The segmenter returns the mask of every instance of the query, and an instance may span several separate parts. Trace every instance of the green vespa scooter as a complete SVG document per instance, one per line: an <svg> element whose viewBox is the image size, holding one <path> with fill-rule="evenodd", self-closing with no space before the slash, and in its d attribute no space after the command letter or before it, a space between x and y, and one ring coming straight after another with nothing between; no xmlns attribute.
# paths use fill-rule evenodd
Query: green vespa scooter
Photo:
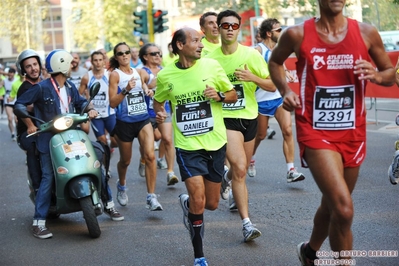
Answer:
<svg viewBox="0 0 399 266"><path fill-rule="evenodd" d="M37 118L32 116L26 111L26 107L15 106L14 112L18 117L29 118L39 121L41 124L36 132L29 135L27 137L49 131L56 133L50 140L50 153L52 161L55 179L55 185L53 189L53 198L55 199L50 208L49 216L54 217L64 214L82 211L89 233L92 238L97 238L102 234L98 223L97 216L102 214L101 191L101 162L97 159L95 151L89 138L85 132L75 128L79 124L88 121L89 117L83 111L79 114L68 113L59 115L49 122L45 122ZM97 82L90 87L90 99L88 105L98 92L101 85Z"/></svg>

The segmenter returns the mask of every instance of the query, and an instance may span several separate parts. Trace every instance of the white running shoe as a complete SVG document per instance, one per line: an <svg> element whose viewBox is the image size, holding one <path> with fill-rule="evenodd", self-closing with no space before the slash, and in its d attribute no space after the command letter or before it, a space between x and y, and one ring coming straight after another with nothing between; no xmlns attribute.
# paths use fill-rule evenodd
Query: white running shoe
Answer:
<svg viewBox="0 0 399 266"><path fill-rule="evenodd" d="M155 151L159 150L159 146L157 141L154 141L154 149Z"/></svg>
<svg viewBox="0 0 399 266"><path fill-rule="evenodd" d="M244 242L247 242L252 240L260 236L261 236L261 232L256 228L255 227L251 222L247 222L247 223L243 225L243 228Z"/></svg>
<svg viewBox="0 0 399 266"><path fill-rule="evenodd" d="M183 193L179 195L179 202L181 207L183 211L183 223L187 230L190 232L190 229L188 217L189 209L187 205L187 204L189 197L187 194Z"/></svg>
<svg viewBox="0 0 399 266"><path fill-rule="evenodd" d="M167 185L169 186L174 185L179 182L179 180L177 176L176 176L174 172L171 172L167 173Z"/></svg>
<svg viewBox="0 0 399 266"><path fill-rule="evenodd" d="M117 182L117 199L118 203L122 206L126 206L128 202L128 197L126 193L126 190L124 190L120 189L121 185L119 183L119 179Z"/></svg>
<svg viewBox="0 0 399 266"><path fill-rule="evenodd" d="M145 177L145 164L141 162L141 159L139 162L139 166L138 170L139 174L141 177Z"/></svg>
<svg viewBox="0 0 399 266"><path fill-rule="evenodd" d="M155 194L150 194L152 195L148 196L147 195L146 206L150 211L162 211L163 209L160 203L158 202L157 197Z"/></svg>
<svg viewBox="0 0 399 266"><path fill-rule="evenodd" d="M275 130L271 129L273 128L268 128L267 131L267 139L272 139L275 134L276 134Z"/></svg>
<svg viewBox="0 0 399 266"><path fill-rule="evenodd" d="M233 196L232 190L230 188L229 195L229 207L230 211L236 211L238 210L236 204L235 200Z"/></svg>
<svg viewBox="0 0 399 266"><path fill-rule="evenodd" d="M158 169L166 169L168 168L166 160L164 158L161 158L157 159L157 165Z"/></svg>
<svg viewBox="0 0 399 266"><path fill-rule="evenodd" d="M395 185L399 183L399 150L397 150L394 155L393 158L391 165L389 167L388 172L388 176L391 183L391 184Z"/></svg>
<svg viewBox="0 0 399 266"><path fill-rule="evenodd" d="M227 174L229 170L227 166L225 164L224 169L224 173L222 179L221 185L221 189L220 194L221 192L221 197L223 200L227 200L229 196L229 192L231 188L231 181L227 181Z"/></svg>
<svg viewBox="0 0 399 266"><path fill-rule="evenodd" d="M249 177L255 177L256 175L255 160L251 160L250 163L247 173Z"/></svg>
<svg viewBox="0 0 399 266"><path fill-rule="evenodd" d="M301 181L305 179L305 176L301 173L297 172L297 169L295 168L291 168L290 171L287 172L287 183L296 182Z"/></svg>

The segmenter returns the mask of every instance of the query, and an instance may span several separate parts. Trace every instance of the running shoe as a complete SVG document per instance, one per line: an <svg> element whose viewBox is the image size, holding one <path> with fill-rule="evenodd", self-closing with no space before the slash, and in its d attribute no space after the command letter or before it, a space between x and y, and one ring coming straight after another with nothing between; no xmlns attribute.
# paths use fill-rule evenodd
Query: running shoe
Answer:
<svg viewBox="0 0 399 266"><path fill-rule="evenodd" d="M233 196L232 190L230 190L229 193L229 207L230 211L236 211L238 210L236 204L235 200Z"/></svg>
<svg viewBox="0 0 399 266"><path fill-rule="evenodd" d="M161 158L157 159L157 165L158 169L167 169L167 164L165 159L164 158Z"/></svg>
<svg viewBox="0 0 399 266"><path fill-rule="evenodd" d="M159 146L157 141L154 141L154 149L155 151L159 150Z"/></svg>
<svg viewBox="0 0 399 266"><path fill-rule="evenodd" d="M188 217L189 209L187 204L189 197L187 194L183 193L179 195L179 202L181 207L183 211L183 223L187 230L190 232L190 229Z"/></svg>
<svg viewBox="0 0 399 266"><path fill-rule="evenodd" d="M208 266L208 265L207 261L205 257L200 257L202 258L195 258L194 262L194 266Z"/></svg>
<svg viewBox="0 0 399 266"><path fill-rule="evenodd" d="M150 194L148 197L147 195L146 206L150 211L162 211L163 209L160 203L158 202L157 197L155 194Z"/></svg>
<svg viewBox="0 0 399 266"><path fill-rule="evenodd" d="M114 207L110 208L104 208L104 213L108 215L113 221L120 221L124 220L124 216L119 213Z"/></svg>
<svg viewBox="0 0 399 266"><path fill-rule="evenodd" d="M145 164L141 162L141 161L140 159L138 171L140 176L143 177L145 177Z"/></svg>
<svg viewBox="0 0 399 266"><path fill-rule="evenodd" d="M227 200L229 196L229 192L231 188L231 181L227 181L227 174L229 170L227 166L225 164L224 166L224 173L222 178L221 187L221 197L223 200Z"/></svg>
<svg viewBox="0 0 399 266"><path fill-rule="evenodd" d="M260 236L261 236L261 232L256 228L255 227L251 222L247 222L247 223L243 225L243 228L244 242L247 242L252 240Z"/></svg>
<svg viewBox="0 0 399 266"><path fill-rule="evenodd" d="M247 173L249 177L255 177L256 175L255 160L251 160L250 163Z"/></svg>
<svg viewBox="0 0 399 266"><path fill-rule="evenodd" d="M267 131L267 139L272 139L275 134L276 134L275 130L274 130L270 128L268 128Z"/></svg>
<svg viewBox="0 0 399 266"><path fill-rule="evenodd" d="M297 254L302 266L314 266L314 261L307 258L305 254L305 250L306 246L308 243L303 242L297 245Z"/></svg>
<svg viewBox="0 0 399 266"><path fill-rule="evenodd" d="M174 172L171 172L167 173L167 185L169 186L174 185L179 182L179 180L177 176L176 176Z"/></svg>
<svg viewBox="0 0 399 266"><path fill-rule="evenodd" d="M122 188L124 187L119 184L119 179L117 182L117 199L118 203L122 206L126 206L128 202L128 197L126 193L126 188Z"/></svg>
<svg viewBox="0 0 399 266"><path fill-rule="evenodd" d="M391 184L395 185L399 183L399 150L397 150L394 155L391 165L389 166L388 173L389 179L391 183Z"/></svg>
<svg viewBox="0 0 399 266"><path fill-rule="evenodd" d="M305 178L303 174L298 172L296 168L291 168L290 171L287 172L287 183L296 182L304 180Z"/></svg>
<svg viewBox="0 0 399 266"><path fill-rule="evenodd" d="M33 227L32 225L32 230L34 237L38 238L43 239L51 238L53 235L48 229L46 226L42 225L34 225Z"/></svg>

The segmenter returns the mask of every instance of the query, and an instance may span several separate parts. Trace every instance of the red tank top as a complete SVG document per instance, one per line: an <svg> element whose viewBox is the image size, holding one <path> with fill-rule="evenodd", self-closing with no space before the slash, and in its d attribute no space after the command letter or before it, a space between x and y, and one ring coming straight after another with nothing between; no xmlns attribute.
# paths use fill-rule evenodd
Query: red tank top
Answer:
<svg viewBox="0 0 399 266"><path fill-rule="evenodd" d="M301 100L302 108L295 111L297 135L297 141L317 140L326 140L331 142L342 141L364 141L366 137L366 113L364 101L366 82L358 80L358 76L353 73L356 60L361 59L370 60L367 49L360 32L359 26L357 21L347 18L348 24L347 34L341 42L334 44L328 44L321 40L316 30L314 18L304 22L304 36L296 66L300 83L299 96Z"/></svg>

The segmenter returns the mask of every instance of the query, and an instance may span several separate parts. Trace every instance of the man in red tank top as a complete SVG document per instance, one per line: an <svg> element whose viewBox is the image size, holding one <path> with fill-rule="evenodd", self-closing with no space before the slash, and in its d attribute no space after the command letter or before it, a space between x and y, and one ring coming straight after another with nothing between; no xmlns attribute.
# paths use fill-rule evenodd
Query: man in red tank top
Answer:
<svg viewBox="0 0 399 266"><path fill-rule="evenodd" d="M302 24L290 27L282 33L269 62L269 68L273 82L284 97L283 107L289 111L295 111L297 137L303 166L309 168L322 194L322 200L314 218L314 226L309 242L297 245L297 252L302 265L314 265L316 258L316 251L320 249L325 239L329 237L331 250L336 251L352 250L353 238L351 228L354 211L351 195L358 177L360 166L365 157L366 147L366 110L364 104L365 88L368 81L385 86L392 86L395 81L395 71L387 55L377 30L372 26L344 17L343 12L346 1L319 0L320 18L313 18ZM295 53L298 59L296 67L300 83L299 94L294 93L287 84L283 64L291 53ZM351 259L347 255L335 259ZM337 264L348 264L350 261L342 261ZM376 68L371 64L371 59L375 62Z"/></svg>

